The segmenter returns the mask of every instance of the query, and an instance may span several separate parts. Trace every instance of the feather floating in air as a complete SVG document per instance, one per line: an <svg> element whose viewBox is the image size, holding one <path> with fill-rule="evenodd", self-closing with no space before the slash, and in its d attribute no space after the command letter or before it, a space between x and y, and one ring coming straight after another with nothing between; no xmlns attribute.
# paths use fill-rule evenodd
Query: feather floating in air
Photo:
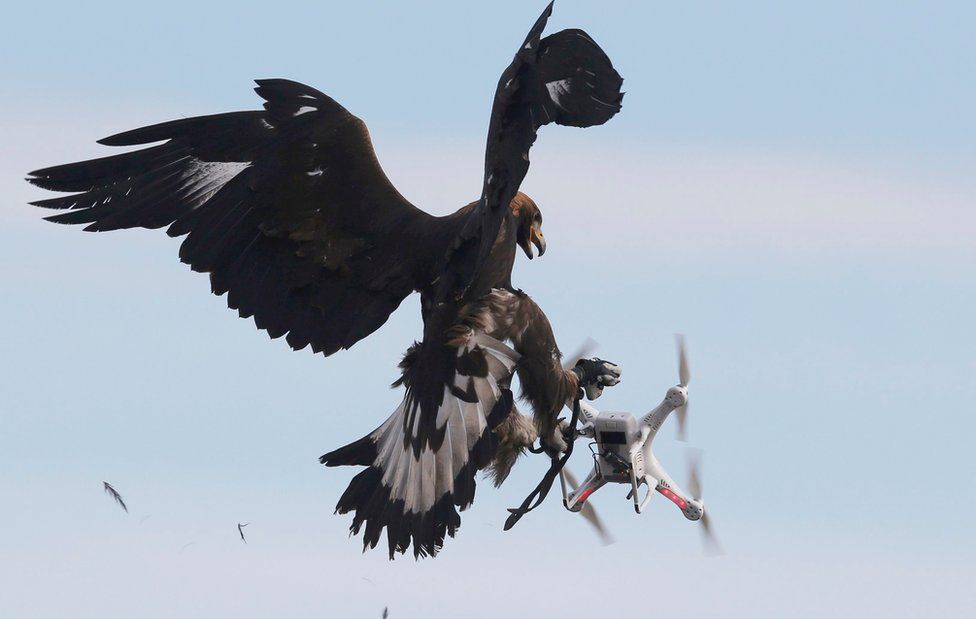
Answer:
<svg viewBox="0 0 976 619"><path fill-rule="evenodd" d="M107 482L103 481L103 485L104 491L110 495L115 501L119 505L120 505L127 514L128 510L126 505L120 494L116 491L112 485Z"/></svg>

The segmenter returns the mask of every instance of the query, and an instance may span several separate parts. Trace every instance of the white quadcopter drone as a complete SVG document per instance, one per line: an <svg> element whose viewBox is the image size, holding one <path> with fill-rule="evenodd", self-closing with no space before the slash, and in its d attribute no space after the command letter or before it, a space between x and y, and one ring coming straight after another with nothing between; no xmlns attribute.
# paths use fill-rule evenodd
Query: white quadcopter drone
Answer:
<svg viewBox="0 0 976 619"><path fill-rule="evenodd" d="M564 505L569 511L580 512L597 527L603 537L608 538L587 500L592 494L609 482L631 485L628 499L632 498L636 513L643 513L655 490L677 505L687 519L702 522L706 542L713 551L721 552L712 532L702 499L697 457L692 460L689 483L690 494L682 490L667 473L653 454L652 443L659 430L672 411L676 412L679 440L684 440L688 401L688 386L690 375L683 338L678 335L679 384L670 388L661 404L639 419L628 413L600 411L583 401L579 402L580 412L576 438L585 437L595 440L589 445L593 454L594 468L581 484L577 484L570 471L562 468L560 475ZM648 487L642 499L639 490L642 485ZM574 489L567 490L567 479Z"/></svg>

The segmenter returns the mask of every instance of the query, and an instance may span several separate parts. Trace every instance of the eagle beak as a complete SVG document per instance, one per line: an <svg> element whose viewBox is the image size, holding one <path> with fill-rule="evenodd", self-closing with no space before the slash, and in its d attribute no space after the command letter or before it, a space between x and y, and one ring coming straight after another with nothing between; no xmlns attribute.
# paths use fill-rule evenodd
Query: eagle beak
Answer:
<svg viewBox="0 0 976 619"><path fill-rule="evenodd" d="M533 223L529 230L528 237L522 237L518 239L518 244L529 259L534 258L532 245L534 244L538 250L538 255L541 256L545 253L546 247L546 241L541 231Z"/></svg>
<svg viewBox="0 0 976 619"><path fill-rule="evenodd" d="M538 248L538 255L541 256L546 252L546 242L545 238L540 230L534 226L532 226L530 234L530 240Z"/></svg>

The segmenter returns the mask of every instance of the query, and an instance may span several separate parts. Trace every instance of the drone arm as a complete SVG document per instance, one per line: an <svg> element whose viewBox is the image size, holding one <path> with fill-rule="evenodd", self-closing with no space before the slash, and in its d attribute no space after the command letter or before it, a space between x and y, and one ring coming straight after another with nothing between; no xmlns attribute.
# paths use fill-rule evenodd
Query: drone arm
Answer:
<svg viewBox="0 0 976 619"><path fill-rule="evenodd" d="M647 438L652 438L658 431L668 416L676 407L665 398L657 407L649 412L640 419L640 424L642 428L642 432L647 432Z"/></svg>
<svg viewBox="0 0 976 619"><path fill-rule="evenodd" d="M606 483L606 481L601 474L598 467L594 468L581 484L571 491L567 492L566 478L562 470L560 475L563 493L564 506L570 511L577 512L583 508L585 502L592 494Z"/></svg>
<svg viewBox="0 0 976 619"><path fill-rule="evenodd" d="M579 403L580 410L579 421L577 428L577 436L593 437L594 433L593 423L600 412L594 407L581 399ZM567 408L572 409L575 402L575 398L570 398L566 403Z"/></svg>
<svg viewBox="0 0 976 619"><path fill-rule="evenodd" d="M652 495L655 491L671 501L682 511L687 518L694 519L695 510L688 508L696 501L694 493L690 493L681 488L663 468L649 448L643 454L646 471L645 480L648 486L648 494ZM701 505L700 500L697 505Z"/></svg>

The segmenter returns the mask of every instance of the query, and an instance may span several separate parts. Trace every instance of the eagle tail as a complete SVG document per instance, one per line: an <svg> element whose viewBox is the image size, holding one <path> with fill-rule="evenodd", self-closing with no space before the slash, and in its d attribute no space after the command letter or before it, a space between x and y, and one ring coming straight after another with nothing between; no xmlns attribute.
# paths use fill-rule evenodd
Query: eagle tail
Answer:
<svg viewBox="0 0 976 619"><path fill-rule="evenodd" d="M508 386L519 355L505 344L479 333L458 349L458 368L451 384L445 386L441 404L434 419L436 440L428 440L417 450L414 440L417 427L409 422L412 403L409 391L392 416L371 434L320 457L320 462L327 466L353 465L368 467L353 478L337 503L336 514L353 513L352 534L363 533L364 550L376 547L385 528L391 560L396 553L405 554L412 544L415 558L436 555L448 536L453 537L460 524L459 513L472 504L476 487L475 474L493 461L500 442L495 431L514 411L513 395ZM482 358L482 362L472 362L472 357Z"/></svg>

